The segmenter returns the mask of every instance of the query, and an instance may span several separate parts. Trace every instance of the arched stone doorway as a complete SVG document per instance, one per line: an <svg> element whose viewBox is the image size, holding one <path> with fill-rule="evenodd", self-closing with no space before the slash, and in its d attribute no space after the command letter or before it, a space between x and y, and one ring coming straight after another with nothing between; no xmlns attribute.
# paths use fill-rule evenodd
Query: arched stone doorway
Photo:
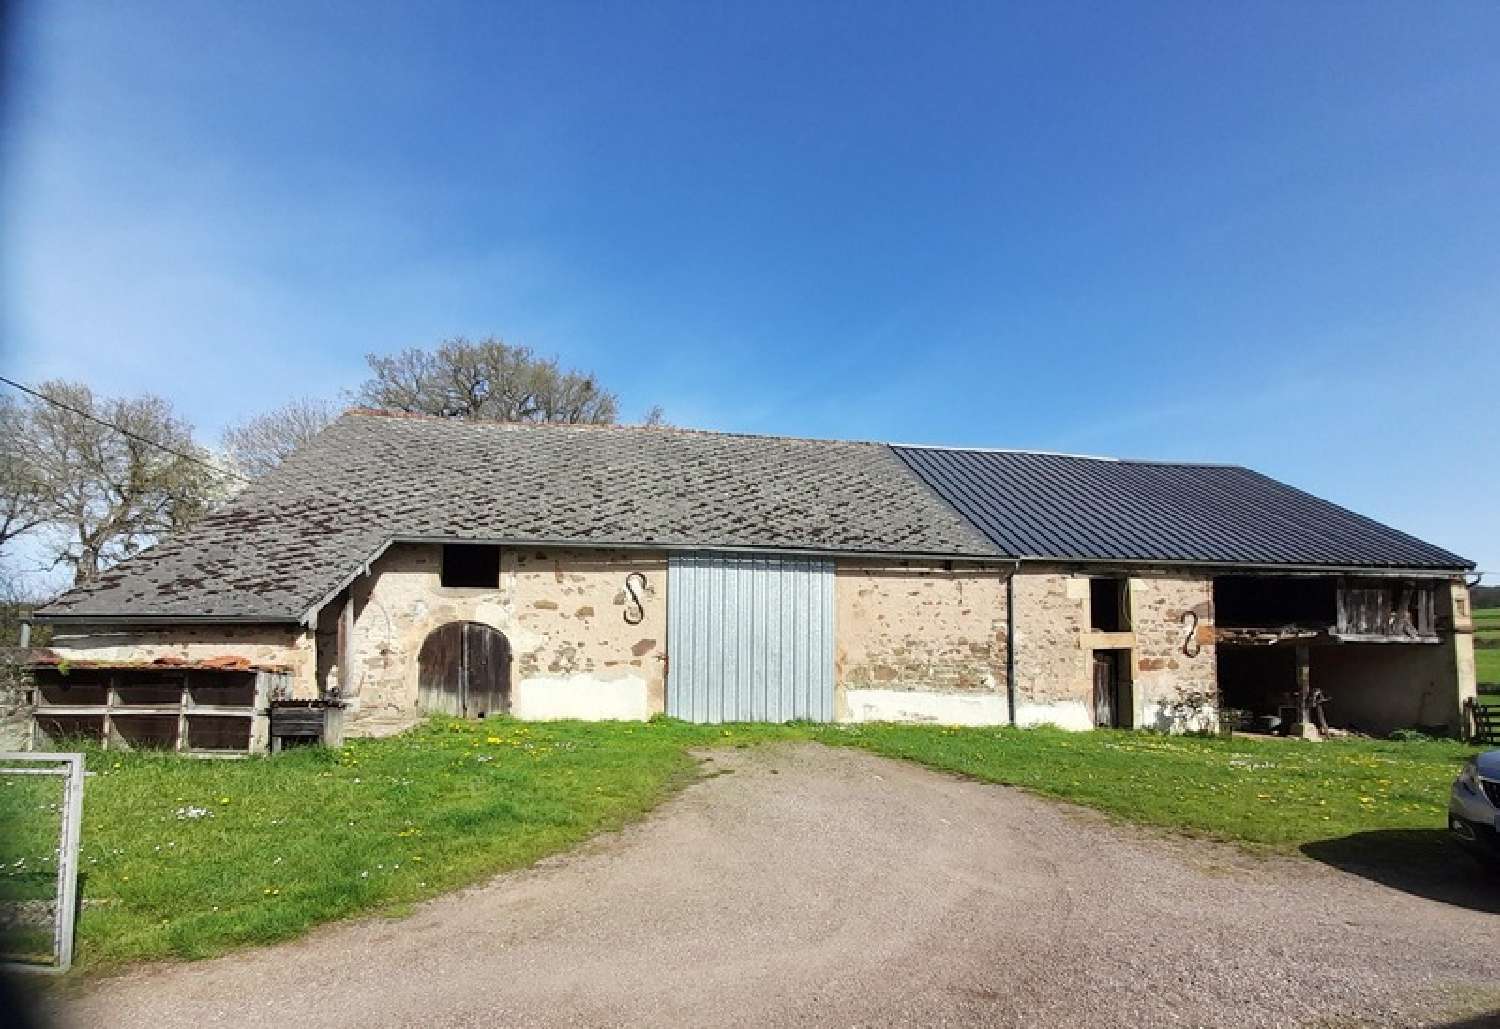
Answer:
<svg viewBox="0 0 1500 1029"><path fill-rule="evenodd" d="M510 709L510 678L511 648L505 635L492 627L477 622L452 622L433 630L424 641L418 656L418 708L423 711L469 718L482 718L488 715L507 713Z"/></svg>

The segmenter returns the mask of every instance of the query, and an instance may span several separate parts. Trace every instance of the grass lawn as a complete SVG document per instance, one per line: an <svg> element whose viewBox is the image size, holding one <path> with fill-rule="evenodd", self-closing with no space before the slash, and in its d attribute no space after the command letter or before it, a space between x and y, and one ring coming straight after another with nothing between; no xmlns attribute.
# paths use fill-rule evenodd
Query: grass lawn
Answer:
<svg viewBox="0 0 1500 1029"><path fill-rule="evenodd" d="M822 737L987 781L1008 784L1092 807L1130 821L1250 844L1290 850L1308 843L1375 830L1444 828L1448 788L1461 765L1476 749L1451 741L1410 742L1336 740L1315 744L1289 740L1216 739L1102 730L1080 734L1048 729L954 729L886 724L824 728Z"/></svg>
<svg viewBox="0 0 1500 1029"><path fill-rule="evenodd" d="M714 731L670 726L566 723L550 726L496 720L485 723L434 722L395 738L353 741L341 750L309 749L243 760L191 760L151 753L90 752L80 858L83 905L75 960L85 972L140 959L205 957L239 945L289 938L320 922L417 900L538 859L638 816L695 773L684 744L709 742ZM42 837L23 828L39 825L30 791L0 778L0 848L9 856L0 883L10 875L10 862L25 858L24 870L44 864ZM755 729L735 732L754 739Z"/></svg>
<svg viewBox="0 0 1500 1029"><path fill-rule="evenodd" d="M7 927L4 937L4 956L11 959L49 963L53 952L51 905L56 901L57 869L56 848L59 819L57 813L64 800L62 777L13 775L0 777L0 885L0 910L20 916ZM25 813L40 812L40 817L30 818Z"/></svg>
<svg viewBox="0 0 1500 1029"><path fill-rule="evenodd" d="M1473 613L1475 628L1475 652L1477 671L1477 677L1480 682L1500 683L1500 608L1476 609Z"/></svg>
<svg viewBox="0 0 1500 1029"><path fill-rule="evenodd" d="M317 923L362 912L401 910L405 904L530 862L641 815L696 773L689 748L800 739L856 747L993 782L1010 783L1091 806L1132 821L1279 849L1381 829L1441 830L1448 784L1471 749L1449 742L1416 743L1213 740L1103 731L1076 735L1055 730L953 729L931 726L694 726L663 720L647 723L525 723L494 719L479 724L437 720L396 738L354 741L338 751L312 749L238 761L199 761L142 753L90 752L81 861L85 904L79 927L77 962L84 975L141 959L200 957L297 935ZM35 800L0 781L0 823L19 826ZM27 846L24 833L9 831L5 853Z"/></svg>

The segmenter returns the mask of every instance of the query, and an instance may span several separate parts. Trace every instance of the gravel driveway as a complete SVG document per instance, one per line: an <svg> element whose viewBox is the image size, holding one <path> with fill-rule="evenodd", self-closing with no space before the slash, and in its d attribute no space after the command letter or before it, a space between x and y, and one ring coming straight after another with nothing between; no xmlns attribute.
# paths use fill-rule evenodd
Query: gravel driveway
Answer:
<svg viewBox="0 0 1500 1029"><path fill-rule="evenodd" d="M1500 917L1400 892L1304 859L1255 860L1229 847L1170 838L1111 824L1090 812L852 751L805 745L713 752L707 767L725 772L690 789L643 822L573 853L424 905L412 917L343 923L292 943L205 962L153 968L93 985L62 1012L72 1025L162 1028L206 1026L800 1025L1181 1026L1403 1025L1494 988Z"/></svg>

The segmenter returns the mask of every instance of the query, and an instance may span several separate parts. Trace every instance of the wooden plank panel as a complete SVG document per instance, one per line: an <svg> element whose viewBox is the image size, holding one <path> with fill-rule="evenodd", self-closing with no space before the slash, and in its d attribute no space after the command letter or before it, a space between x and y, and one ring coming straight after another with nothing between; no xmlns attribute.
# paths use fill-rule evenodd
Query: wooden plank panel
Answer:
<svg viewBox="0 0 1500 1029"><path fill-rule="evenodd" d="M190 751L230 751L243 752L249 749L251 727L247 720L239 718L194 714L187 716L188 737L187 746Z"/></svg>
<svg viewBox="0 0 1500 1029"><path fill-rule="evenodd" d="M111 717L114 744L124 749L133 750L159 749L170 750L177 749L179 727L179 714L136 714L116 711Z"/></svg>
<svg viewBox="0 0 1500 1029"><path fill-rule="evenodd" d="M273 735L322 735L324 722L324 712L322 708L273 708L270 717L271 731Z"/></svg>
<svg viewBox="0 0 1500 1029"><path fill-rule="evenodd" d="M440 627L428 635L419 654L418 708L425 712L462 716L463 624L454 622Z"/></svg>
<svg viewBox="0 0 1500 1029"><path fill-rule="evenodd" d="M1113 660L1110 655L1096 652L1093 656L1093 691L1094 725L1098 727L1112 727L1114 723L1114 687Z"/></svg>
<svg viewBox="0 0 1500 1029"><path fill-rule="evenodd" d="M491 715L507 713L510 709L510 676L511 656L509 643L504 634L492 627L478 623L465 623L464 668L465 697L464 706L466 717L481 718Z"/></svg>

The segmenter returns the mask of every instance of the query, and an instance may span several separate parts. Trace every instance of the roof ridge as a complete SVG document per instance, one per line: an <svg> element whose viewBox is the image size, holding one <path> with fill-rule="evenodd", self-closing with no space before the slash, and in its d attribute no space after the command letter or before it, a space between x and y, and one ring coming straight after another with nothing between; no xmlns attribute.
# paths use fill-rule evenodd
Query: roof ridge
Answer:
<svg viewBox="0 0 1500 1029"><path fill-rule="evenodd" d="M364 407L351 407L342 413L351 416L434 422L475 427L500 428L511 430L566 430L611 432L645 432L798 442L844 444L886 447L893 449L917 449L953 452L996 453L1058 457L1114 463L1179 467L1248 468L1238 463L1116 457L1027 448L989 447L910 443L873 439L861 439L716 429L669 425L651 426L627 423L586 423L506 421L386 410Z"/></svg>
<svg viewBox="0 0 1500 1029"><path fill-rule="evenodd" d="M1196 461L1163 459L1129 458L1026 448L959 446L940 444L892 443L887 444L894 449L925 450L955 453L986 453L1054 457L1119 464L1177 467L1229 468L1247 470L1247 466L1231 462Z"/></svg>
<svg viewBox="0 0 1500 1029"><path fill-rule="evenodd" d="M880 440L856 439L791 435L774 433L711 429L671 425L652 426L628 423L588 423L507 421L393 411L361 407L345 409L341 416L351 416L434 422L475 427L546 431L569 430L611 432L649 432L653 433L775 440L797 442L847 444L888 447L894 445Z"/></svg>

